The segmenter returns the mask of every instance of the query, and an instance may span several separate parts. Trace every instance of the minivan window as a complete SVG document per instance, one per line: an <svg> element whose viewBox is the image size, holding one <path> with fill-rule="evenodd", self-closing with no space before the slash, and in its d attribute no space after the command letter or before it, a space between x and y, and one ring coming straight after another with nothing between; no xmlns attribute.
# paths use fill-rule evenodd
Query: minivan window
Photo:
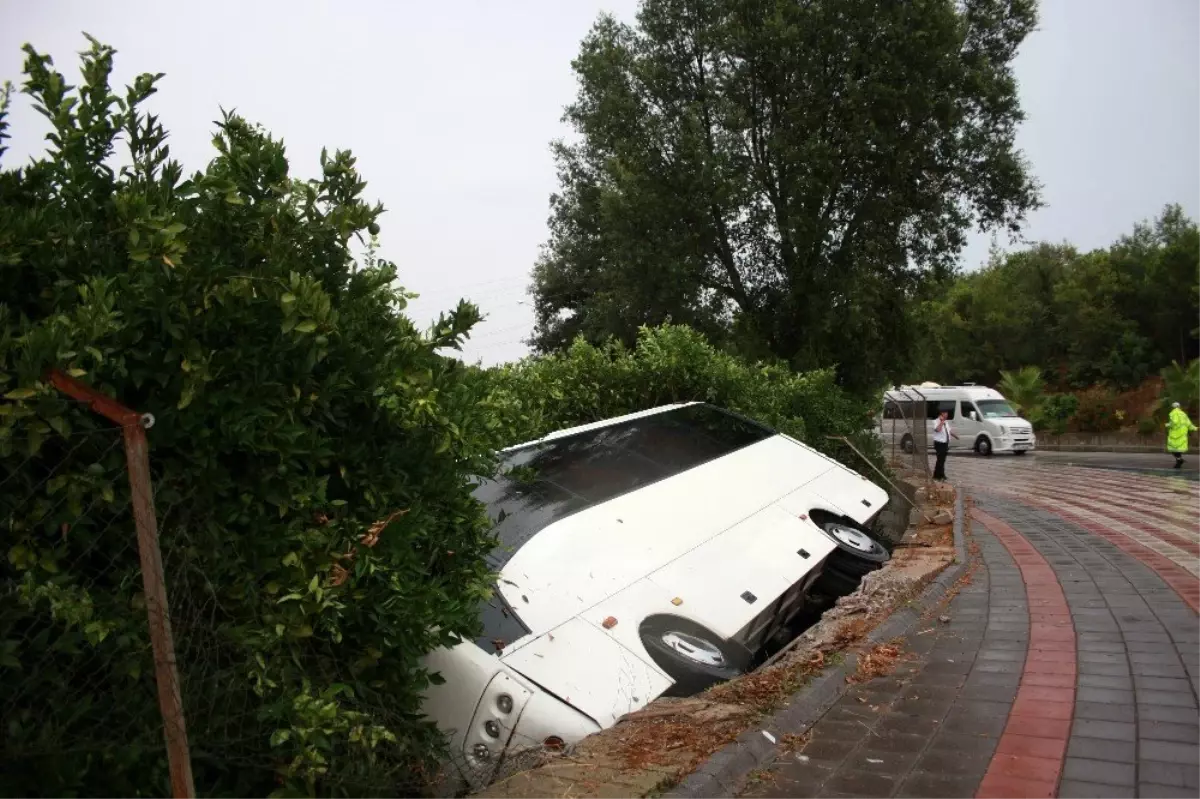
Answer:
<svg viewBox="0 0 1200 799"><path fill-rule="evenodd" d="M956 410L957 401L953 400L931 400L926 403L927 420L936 420L942 410L946 411L948 415L948 419L954 419Z"/></svg>
<svg viewBox="0 0 1200 799"><path fill-rule="evenodd" d="M572 514L675 475L776 435L770 428L705 404L696 404L522 447L503 454L498 475L481 481L472 494L487 506L497 543L487 560L489 567L499 572L520 548L548 526ZM524 627L514 610L503 603L498 592L480 608L485 631L475 642L488 652L496 652Z"/></svg>
<svg viewBox="0 0 1200 799"><path fill-rule="evenodd" d="M1004 400L979 400L978 405L984 418L1016 417L1017 414L1008 402Z"/></svg>
<svg viewBox="0 0 1200 799"><path fill-rule="evenodd" d="M978 415L976 408L971 402L963 401L961 403L961 410L964 418L970 418L971 413L975 413Z"/></svg>

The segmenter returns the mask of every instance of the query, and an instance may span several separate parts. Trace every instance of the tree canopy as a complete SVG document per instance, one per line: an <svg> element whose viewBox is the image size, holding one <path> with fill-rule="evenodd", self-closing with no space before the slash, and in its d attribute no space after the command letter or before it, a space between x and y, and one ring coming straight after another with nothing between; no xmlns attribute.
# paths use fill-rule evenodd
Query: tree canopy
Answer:
<svg viewBox="0 0 1200 799"><path fill-rule="evenodd" d="M588 34L573 65L580 86L565 115L577 135L554 146L561 188L552 198L551 235L533 275L538 322L533 343L543 352L564 348L577 334L595 343L611 336L631 345L641 324L683 322L749 354L781 359L800 369L836 364L840 381L855 388L875 387L882 376L902 373L914 340L905 304L929 277L947 274L971 226L1014 229L1037 202L1037 187L1013 141L1021 113L1010 63L1037 19L1034 0L922 0L906 3L853 0L800 3L789 0L643 0L634 27L603 15Z"/></svg>
<svg viewBox="0 0 1200 799"><path fill-rule="evenodd" d="M921 333L920 358L908 377L913 380L996 382L1001 371L1037 365L1055 387L1066 389L1104 383L1118 389L1131 389L1173 361L1186 364L1200 355L1196 326L1200 313L1200 232L1179 206L1167 206L1155 221L1139 224L1107 248L1082 253L1069 244L1040 244L1012 253L994 253L987 268L958 276L931 289L924 300L909 308Z"/></svg>

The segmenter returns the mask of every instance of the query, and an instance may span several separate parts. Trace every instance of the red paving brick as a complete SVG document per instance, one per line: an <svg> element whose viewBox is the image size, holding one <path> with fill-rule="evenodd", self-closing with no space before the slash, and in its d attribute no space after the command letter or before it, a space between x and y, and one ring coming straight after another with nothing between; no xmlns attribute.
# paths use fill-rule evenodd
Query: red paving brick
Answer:
<svg viewBox="0 0 1200 799"><path fill-rule="evenodd" d="M1195 611L1200 613L1200 579L1170 559L1141 544L1129 537L1065 509L1045 504L1029 497L1023 497L1021 501L1032 507L1037 507L1057 515L1108 541L1144 563L1153 570Z"/></svg>
<svg viewBox="0 0 1200 799"><path fill-rule="evenodd" d="M1066 740L1060 737L1054 737L1050 738L1017 734L1005 734L997 747L997 754L1001 754L1050 759L1061 761L1066 750Z"/></svg>
<svg viewBox="0 0 1200 799"><path fill-rule="evenodd" d="M1043 556L1012 526L974 507L971 516L990 530L1010 552L1018 566L1025 586L1030 609L1030 643L1017 696L995 754L976 793L976 797L1055 796L1064 758L1074 709L1076 670L1075 633L1066 599L1055 573Z"/></svg>

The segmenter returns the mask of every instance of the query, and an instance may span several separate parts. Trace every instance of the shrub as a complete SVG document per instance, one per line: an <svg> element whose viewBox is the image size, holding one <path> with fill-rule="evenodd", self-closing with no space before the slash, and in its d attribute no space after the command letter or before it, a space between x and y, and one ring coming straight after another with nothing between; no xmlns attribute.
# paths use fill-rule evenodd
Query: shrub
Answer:
<svg viewBox="0 0 1200 799"><path fill-rule="evenodd" d="M1119 429L1122 420L1116 408L1116 397L1109 388L1094 387L1078 393L1078 407L1075 412L1073 422L1080 432L1098 433L1111 432Z"/></svg>
<svg viewBox="0 0 1200 799"><path fill-rule="evenodd" d="M748 415L842 460L856 470L870 471L847 446L827 436L845 436L878 465L882 463L877 435L870 431L875 404L856 400L836 385L832 368L799 374L779 365L752 364L714 348L701 334L685 326L667 324L656 328L642 328L635 349L627 349L615 342L598 348L579 338L563 353L533 358L481 372L491 387L491 399L502 419L508 420L496 442L500 445L533 439L554 430L680 401L704 401Z"/></svg>
<svg viewBox="0 0 1200 799"><path fill-rule="evenodd" d="M1159 432L1161 428L1158 422L1149 417L1143 417L1138 420L1137 425L1137 431L1140 436L1151 436Z"/></svg>
<svg viewBox="0 0 1200 799"><path fill-rule="evenodd" d="M1075 395L1067 393L1048 395L1043 401L1031 420L1038 430L1060 435L1067 431L1068 422L1075 413L1079 405L1079 400Z"/></svg>
<svg viewBox="0 0 1200 799"><path fill-rule="evenodd" d="M282 143L233 115L218 123L215 160L188 180L168 155L163 128L139 109L160 76L141 75L120 101L108 88L113 50L94 41L82 58L83 85L74 92L48 58L27 47L26 90L52 125L49 154L21 169L0 172L0 396L0 528L7 557L0 559L0 704L6 725L0 744L0 793L8 795L142 795L168 792L136 556L121 451L94 462L76 455L77 436L110 425L65 402L41 381L48 366L69 370L127 405L158 417L149 437L164 555L172 605L197 787L208 794L409 792L412 773L436 754L442 738L418 713L423 653L476 625L475 607L486 581L487 520L465 486L468 475L489 467L488 407L481 387L461 364L434 351L456 346L478 316L465 302L423 336L402 313L406 299L391 263L351 257L351 242L377 232L381 207L366 204L350 153L322 154L320 180L292 180ZM108 164L121 137L129 146L128 164L115 173Z"/></svg>

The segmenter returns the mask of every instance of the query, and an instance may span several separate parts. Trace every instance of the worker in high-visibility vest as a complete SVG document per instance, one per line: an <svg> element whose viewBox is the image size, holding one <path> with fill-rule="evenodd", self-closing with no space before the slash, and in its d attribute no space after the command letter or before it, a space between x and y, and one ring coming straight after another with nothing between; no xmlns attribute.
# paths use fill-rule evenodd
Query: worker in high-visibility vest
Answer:
<svg viewBox="0 0 1200 799"><path fill-rule="evenodd" d="M1181 408L1179 402L1173 402L1166 427L1168 432L1167 437L1167 450L1175 456L1175 469L1181 469L1183 462L1183 455L1188 449L1188 433L1197 430L1196 425L1192 423L1186 412Z"/></svg>

